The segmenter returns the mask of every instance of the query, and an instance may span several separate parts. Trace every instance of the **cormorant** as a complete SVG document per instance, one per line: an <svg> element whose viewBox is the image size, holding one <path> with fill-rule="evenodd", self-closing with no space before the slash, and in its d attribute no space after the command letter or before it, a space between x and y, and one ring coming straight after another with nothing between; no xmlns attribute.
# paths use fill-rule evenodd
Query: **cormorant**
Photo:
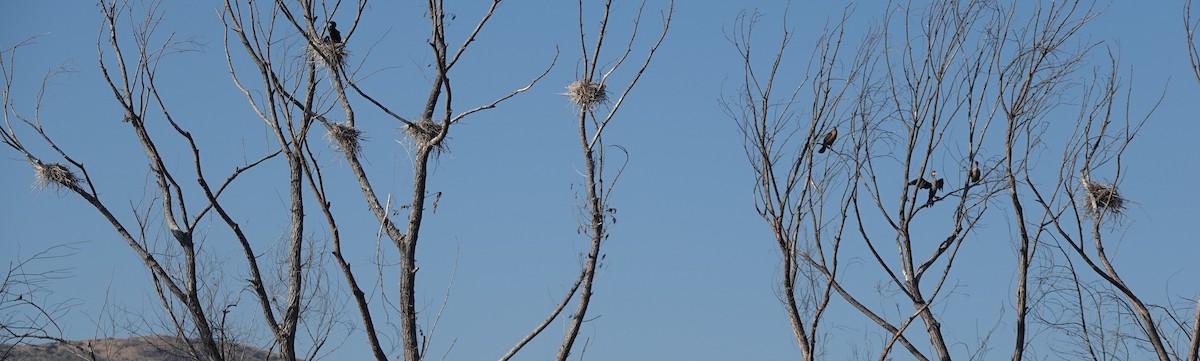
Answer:
<svg viewBox="0 0 1200 361"><path fill-rule="evenodd" d="M907 184L915 186L919 189L929 189L927 204L932 204L936 196L936 192L940 190L944 185L944 179L937 178L937 171L931 171L932 182L926 180L922 177L912 180Z"/></svg>
<svg viewBox="0 0 1200 361"><path fill-rule="evenodd" d="M927 205L932 205L936 196L936 193L943 187L944 183L944 179L937 178L937 172L932 170L931 174L931 178L934 180L929 190Z"/></svg>
<svg viewBox="0 0 1200 361"><path fill-rule="evenodd" d="M327 35L327 39L334 44L339 44L343 41L340 33L336 28L336 22L330 20L328 23Z"/></svg>
<svg viewBox="0 0 1200 361"><path fill-rule="evenodd" d="M981 173L978 161L975 161L969 171L969 178L971 182L976 183L981 180Z"/></svg>
<svg viewBox="0 0 1200 361"><path fill-rule="evenodd" d="M825 153L826 149L832 146L836 139L838 134L837 128L836 127L830 131L824 138L821 144L821 148L818 151L818 153Z"/></svg>

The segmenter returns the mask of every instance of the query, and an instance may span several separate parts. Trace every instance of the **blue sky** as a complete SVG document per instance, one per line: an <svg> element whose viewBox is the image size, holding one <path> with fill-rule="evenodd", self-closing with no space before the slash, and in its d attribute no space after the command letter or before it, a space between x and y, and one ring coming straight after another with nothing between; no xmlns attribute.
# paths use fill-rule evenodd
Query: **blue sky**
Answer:
<svg viewBox="0 0 1200 361"><path fill-rule="evenodd" d="M582 329L589 360L766 360L795 358L798 353L775 289L780 258L768 230L753 209L751 174L736 126L717 105L723 94L733 92L741 73L739 58L724 36L740 11L758 9L768 15L759 31L762 50L773 44L783 1L680 1L667 40L607 134L607 142L628 148L631 160L611 201L618 210L590 314L597 317ZM564 1L506 1L456 71L456 110L469 109L523 85L548 63L558 45L559 63L538 86L493 110L472 116L451 131L450 152L438 159L429 190L444 193L436 212L427 216L418 257L421 266L418 303L425 324L437 310L453 275L449 299L430 352L454 360L496 359L541 320L572 281L587 240L577 233L576 198L581 160L572 108L560 94L579 69L575 2ZM1119 50L1135 112L1147 110L1161 93L1165 99L1129 152L1121 190L1135 202L1122 229L1117 262L1133 285L1156 301L1198 295L1196 200L1200 200L1198 157L1200 90L1188 68L1180 1L1146 2L1118 1L1085 29L1085 39L1107 42ZM62 65L75 71L53 78L40 117L59 143L89 166L103 196L127 218L129 205L144 201L143 187L150 185L142 153L97 69L95 40L102 18L91 2L6 1L0 14L0 48L42 35L17 55L14 105L30 114L37 83L47 69ZM47 300L76 303L61 321L68 339L106 336L112 324L94 324L115 306L135 314L153 312L156 304L143 266L110 226L80 198L32 189L33 172L15 152L4 150L0 161L0 260L6 263L56 244L73 244L77 253L36 267L70 269L71 277L48 284ZM215 177L264 152L270 140L228 77L216 3L170 2L163 5L166 31L200 44L199 51L171 55L161 69L168 105L209 150L210 170ZM364 71L380 71L362 83L396 108L414 115L426 97L429 58L422 3L373 3L349 46L353 62L365 58ZM1004 265L1013 263L1009 224L993 218L962 257L982 270L961 275L960 288L944 311L962 343L971 342L1010 310L1007 295L1014 281ZM286 228L286 188L277 163L249 176L228 196L264 248ZM411 164L394 121L367 111L365 154L377 188L407 196ZM350 263L367 266L373 260L375 225L343 163L329 150L324 154L350 239ZM793 3L790 22L798 37L786 62L795 77L807 63L812 42L848 1ZM844 359L868 337L851 330L873 327L862 317L839 305L831 316L830 359ZM561 340L562 323L555 323L519 359L539 360L551 357ZM452 3L455 44L485 2ZM883 2L859 2L848 38L861 36L861 25L878 18ZM359 359L367 356L364 339L352 333L330 359ZM623 40L635 2L619 4L612 35ZM230 243L214 234L212 249L217 259L237 262ZM655 31L664 1L650 1L643 36ZM169 164L186 167L190 159L174 143ZM330 272L330 283L341 286L341 274Z"/></svg>

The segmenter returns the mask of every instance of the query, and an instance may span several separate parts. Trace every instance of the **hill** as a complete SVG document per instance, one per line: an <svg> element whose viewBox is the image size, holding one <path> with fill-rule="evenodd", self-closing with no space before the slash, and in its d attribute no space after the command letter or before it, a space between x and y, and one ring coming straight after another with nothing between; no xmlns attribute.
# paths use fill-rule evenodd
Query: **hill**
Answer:
<svg viewBox="0 0 1200 361"><path fill-rule="evenodd" d="M67 344L54 342L41 344L0 345L0 359L6 360L35 361L77 361L90 359L89 351L99 361L135 360L188 361L195 360L184 347L180 339L172 336L145 336L141 337L93 339L77 341ZM250 346L238 344L228 344L226 350L227 359L231 361L268 360L272 361L281 359L270 355L267 351Z"/></svg>

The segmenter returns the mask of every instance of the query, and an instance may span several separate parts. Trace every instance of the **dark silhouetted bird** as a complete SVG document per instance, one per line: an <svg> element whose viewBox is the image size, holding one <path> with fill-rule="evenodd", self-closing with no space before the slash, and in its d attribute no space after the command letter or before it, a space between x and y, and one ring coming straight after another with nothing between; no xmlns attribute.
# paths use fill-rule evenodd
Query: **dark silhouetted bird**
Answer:
<svg viewBox="0 0 1200 361"><path fill-rule="evenodd" d="M908 184L915 186L920 189L929 189L927 204L932 204L936 196L936 194L944 185L944 179L938 179L936 171L931 171L931 176L932 182L920 177L909 182Z"/></svg>
<svg viewBox="0 0 1200 361"><path fill-rule="evenodd" d="M340 32L336 27L336 22L332 21L328 22L327 36L326 40L334 44L338 44L342 42L342 38Z"/></svg>
<svg viewBox="0 0 1200 361"><path fill-rule="evenodd" d="M823 153L837 140L838 131L836 127L830 131L824 138L821 143L821 147L818 151L818 153Z"/></svg>
<svg viewBox="0 0 1200 361"><path fill-rule="evenodd" d="M937 172L932 170L931 175L932 180L933 178L932 184L929 190L927 205L932 205L935 199L937 193L943 187L944 183L944 179L937 178Z"/></svg>
<svg viewBox="0 0 1200 361"><path fill-rule="evenodd" d="M981 171L979 167L979 164L976 160L969 171L969 178L971 182L976 183L981 180Z"/></svg>

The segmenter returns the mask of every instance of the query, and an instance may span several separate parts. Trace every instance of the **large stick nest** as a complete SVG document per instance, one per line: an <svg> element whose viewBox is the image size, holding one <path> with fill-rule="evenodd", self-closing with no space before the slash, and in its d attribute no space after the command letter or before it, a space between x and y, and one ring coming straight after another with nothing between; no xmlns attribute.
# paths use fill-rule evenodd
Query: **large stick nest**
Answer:
<svg viewBox="0 0 1200 361"><path fill-rule="evenodd" d="M1084 179L1082 181L1085 192L1085 200L1089 211L1094 214L1099 214L1103 212L1110 212L1114 214L1121 214L1125 208L1126 199L1119 193L1115 185L1105 184Z"/></svg>
<svg viewBox="0 0 1200 361"><path fill-rule="evenodd" d="M55 163L46 164L42 163L34 164L35 170L35 180L34 187L41 189L45 189L51 186L55 186L65 188L73 188L77 186L79 180L77 176L73 174L69 168L61 164Z"/></svg>
<svg viewBox="0 0 1200 361"><path fill-rule="evenodd" d="M344 152L348 155L357 156L361 153L361 147L360 143L363 138L362 131L357 129L350 125L345 123L332 123L327 126L327 130L325 137L334 144L336 148Z"/></svg>
<svg viewBox="0 0 1200 361"><path fill-rule="evenodd" d="M409 137L419 146L426 146L432 143L435 138L443 131L443 126L441 123L432 121L428 119L424 119L416 122L412 122L405 125L405 131ZM446 150L445 139L443 139L435 145L434 150L438 153Z"/></svg>
<svg viewBox="0 0 1200 361"><path fill-rule="evenodd" d="M605 84L601 83L594 83L584 80L578 80L571 83L567 86L567 90L563 95L567 96L575 105L586 111L592 110L600 105L608 102L608 95Z"/></svg>
<svg viewBox="0 0 1200 361"><path fill-rule="evenodd" d="M307 49L307 57L308 61L330 69L336 69L340 68L346 58L350 55L345 47L345 43L335 43L331 41L323 41L319 40L310 43Z"/></svg>

